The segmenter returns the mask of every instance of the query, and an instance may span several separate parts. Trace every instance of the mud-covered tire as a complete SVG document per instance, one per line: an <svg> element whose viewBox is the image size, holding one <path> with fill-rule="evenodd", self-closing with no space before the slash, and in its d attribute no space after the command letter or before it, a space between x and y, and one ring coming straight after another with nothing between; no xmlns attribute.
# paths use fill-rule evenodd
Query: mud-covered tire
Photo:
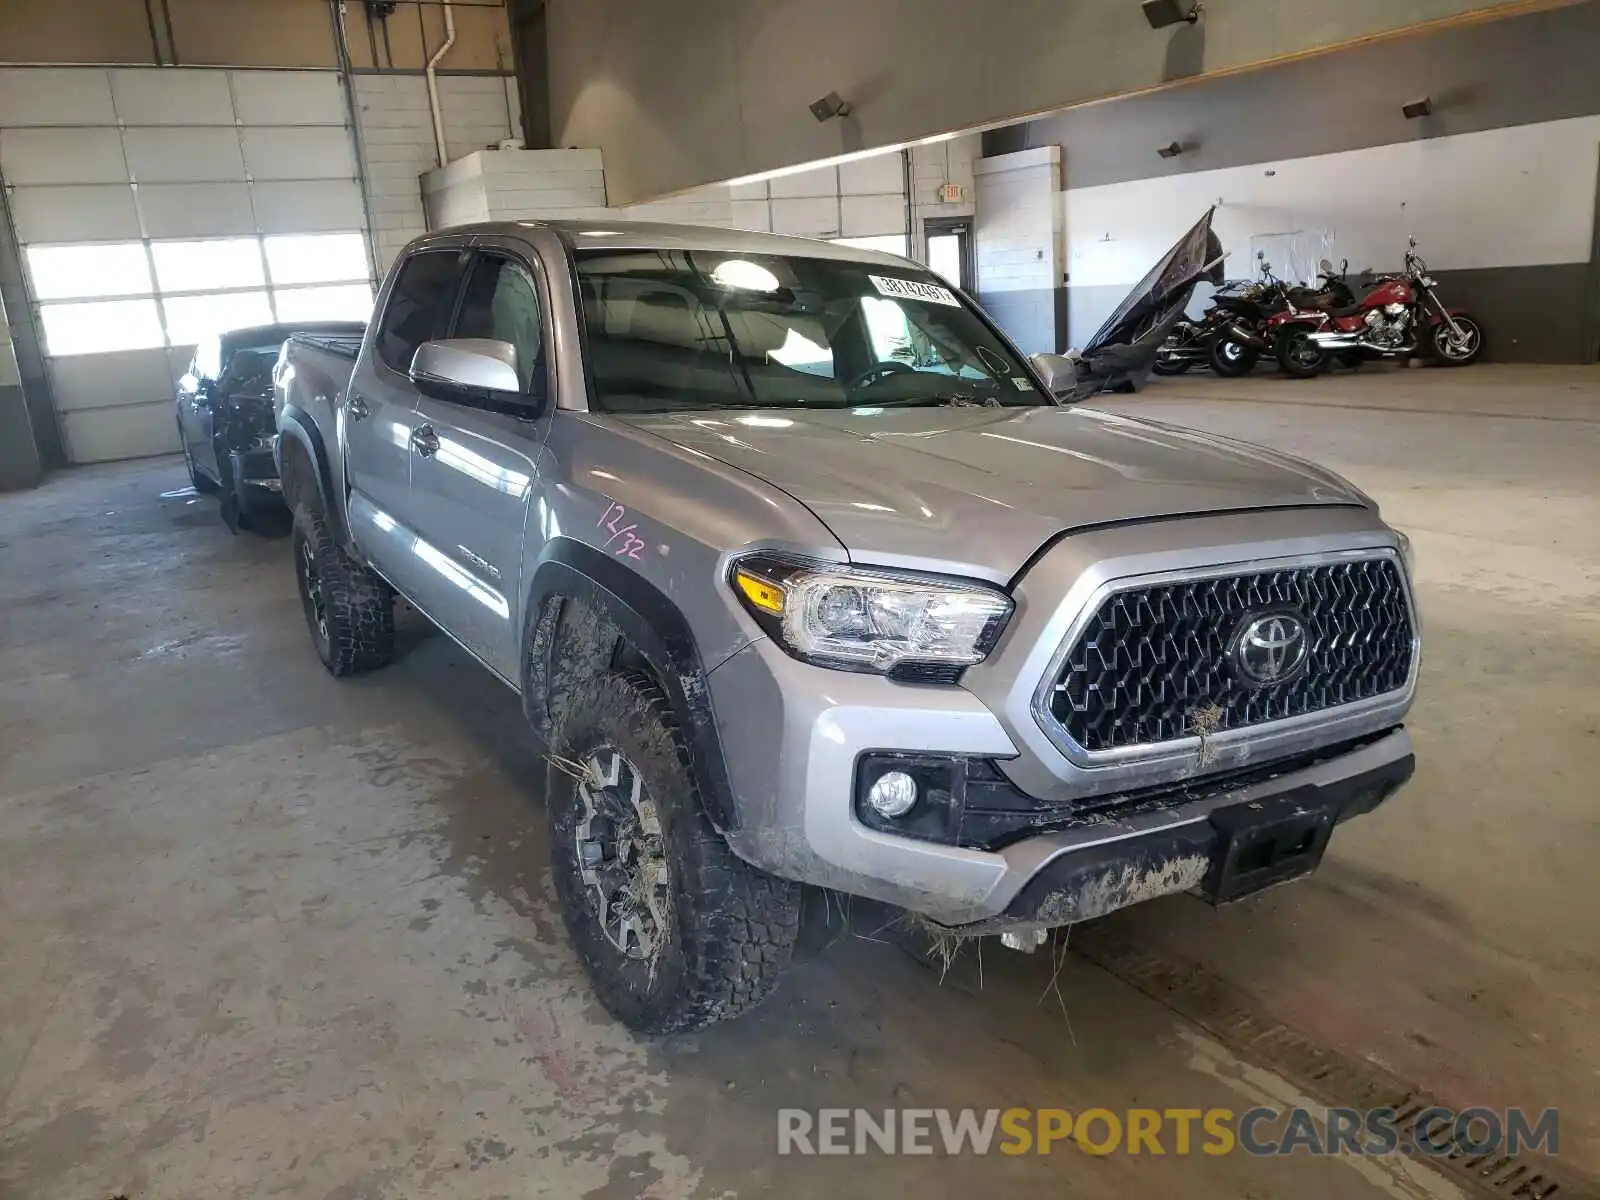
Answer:
<svg viewBox="0 0 1600 1200"><path fill-rule="evenodd" d="M751 1009L772 993L789 961L799 927L800 887L761 871L740 860L707 821L683 752L671 708L660 688L640 674L607 673L580 684L565 705L547 775L547 804L554 885L568 933L602 1004L618 1020L640 1034L667 1034L704 1028ZM629 957L606 935L592 889L584 882L578 842L586 807L573 768L593 756L619 752L642 780L660 825L660 852L667 868L665 918L655 953L648 959Z"/></svg>
<svg viewBox="0 0 1600 1200"><path fill-rule="evenodd" d="M291 541L297 583L313 644L321 661L333 676L342 677L380 668L393 661L395 637L392 590L379 576L350 557L334 539L319 508L303 501L295 510Z"/></svg>

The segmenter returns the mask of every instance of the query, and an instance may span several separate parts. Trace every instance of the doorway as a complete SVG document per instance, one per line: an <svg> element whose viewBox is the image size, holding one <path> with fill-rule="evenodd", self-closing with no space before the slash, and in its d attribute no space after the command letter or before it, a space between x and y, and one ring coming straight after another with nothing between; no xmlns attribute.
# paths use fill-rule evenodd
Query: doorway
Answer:
<svg viewBox="0 0 1600 1200"><path fill-rule="evenodd" d="M970 291L976 276L970 218L938 218L925 221L926 261L930 269L965 291Z"/></svg>

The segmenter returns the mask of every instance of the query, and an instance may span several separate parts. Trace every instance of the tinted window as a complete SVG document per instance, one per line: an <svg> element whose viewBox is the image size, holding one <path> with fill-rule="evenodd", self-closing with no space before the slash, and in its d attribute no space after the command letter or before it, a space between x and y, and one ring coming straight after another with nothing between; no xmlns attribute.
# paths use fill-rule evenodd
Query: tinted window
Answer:
<svg viewBox="0 0 1600 1200"><path fill-rule="evenodd" d="M537 290L533 280L521 265L508 259L485 254L479 256L471 272L453 335L458 338L484 338L510 343L515 349L521 392L532 393L534 380L542 368L542 324Z"/></svg>
<svg viewBox="0 0 1600 1200"><path fill-rule="evenodd" d="M380 324L377 345L379 356L393 370L404 373L408 371L417 348L425 341L442 336L453 298L459 252L454 250L418 252L404 263L392 290Z"/></svg>
<svg viewBox="0 0 1600 1200"><path fill-rule="evenodd" d="M843 260L692 250L580 251L577 260L590 370L598 407L615 411L752 407L835 407L967 404L1014 406L1048 404L1015 354L948 286L910 263L883 265Z"/></svg>

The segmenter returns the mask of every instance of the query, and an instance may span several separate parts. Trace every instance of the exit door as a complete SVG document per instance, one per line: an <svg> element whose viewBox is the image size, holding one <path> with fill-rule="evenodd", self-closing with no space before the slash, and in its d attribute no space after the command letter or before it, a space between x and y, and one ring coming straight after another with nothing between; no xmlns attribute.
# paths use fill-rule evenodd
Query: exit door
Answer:
<svg viewBox="0 0 1600 1200"><path fill-rule="evenodd" d="M925 225L928 267L933 271L964 290L970 290L975 280L975 266L973 255L970 219L946 219L928 220Z"/></svg>

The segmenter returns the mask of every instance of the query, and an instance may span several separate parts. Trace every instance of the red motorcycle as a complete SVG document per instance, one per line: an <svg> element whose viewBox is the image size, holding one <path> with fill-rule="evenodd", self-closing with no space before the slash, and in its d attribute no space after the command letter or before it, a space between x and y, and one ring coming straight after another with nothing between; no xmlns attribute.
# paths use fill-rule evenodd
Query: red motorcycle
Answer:
<svg viewBox="0 0 1600 1200"><path fill-rule="evenodd" d="M1375 288L1354 305L1321 310L1300 308L1293 302L1269 321L1267 332L1275 343L1278 360L1286 374L1307 379L1326 370L1332 357L1408 357L1424 350L1446 366L1465 366L1477 360L1483 348L1483 331L1475 319L1460 310L1446 309L1435 293L1435 280L1427 274L1427 265L1415 251L1414 237L1405 255L1405 269L1401 274L1377 277Z"/></svg>

